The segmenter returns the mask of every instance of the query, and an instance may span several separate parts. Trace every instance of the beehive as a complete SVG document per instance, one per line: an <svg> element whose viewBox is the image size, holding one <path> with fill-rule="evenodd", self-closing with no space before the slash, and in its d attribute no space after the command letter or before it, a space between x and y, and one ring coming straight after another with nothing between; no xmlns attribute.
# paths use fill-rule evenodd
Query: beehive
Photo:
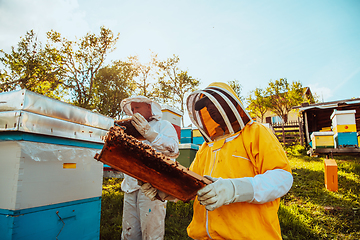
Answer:
<svg viewBox="0 0 360 240"><path fill-rule="evenodd" d="M356 111L354 110L346 110L340 111L335 109L331 116L333 132L334 132L335 147L337 148L342 147L353 147L358 146L357 135L356 130L357 132L356 125L355 115Z"/></svg>
<svg viewBox="0 0 360 240"><path fill-rule="evenodd" d="M101 150L103 143L102 138L113 124L112 119L72 105L25 90L0 93L0 162L1 166L0 171L0 233L1 239L11 240L18 239L98 239L100 230L100 220L103 164L93 159L93 155Z"/></svg>
<svg viewBox="0 0 360 240"><path fill-rule="evenodd" d="M313 132L311 135L312 144L312 148L316 149L317 148L334 148L334 143L333 132Z"/></svg>

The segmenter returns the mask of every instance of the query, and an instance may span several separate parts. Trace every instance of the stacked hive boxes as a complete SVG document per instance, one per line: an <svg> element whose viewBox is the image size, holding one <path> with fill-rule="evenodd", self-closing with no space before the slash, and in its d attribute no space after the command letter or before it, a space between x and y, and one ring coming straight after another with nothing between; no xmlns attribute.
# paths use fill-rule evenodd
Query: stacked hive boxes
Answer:
<svg viewBox="0 0 360 240"><path fill-rule="evenodd" d="M358 146L357 133L356 131L355 110L346 110L340 111L335 109L331 116L333 132L334 132L334 137L336 148L343 147L353 147Z"/></svg>
<svg viewBox="0 0 360 240"><path fill-rule="evenodd" d="M16 239L99 239L102 185L103 164L93 159L95 153L101 151L103 144L102 138L113 124L112 119L75 106L24 90L0 93L0 193L0 233L1 239L11 240Z"/></svg>
<svg viewBox="0 0 360 240"><path fill-rule="evenodd" d="M193 129L192 136L193 134L193 143L198 145L202 145L204 143L204 139L199 130L197 129Z"/></svg>

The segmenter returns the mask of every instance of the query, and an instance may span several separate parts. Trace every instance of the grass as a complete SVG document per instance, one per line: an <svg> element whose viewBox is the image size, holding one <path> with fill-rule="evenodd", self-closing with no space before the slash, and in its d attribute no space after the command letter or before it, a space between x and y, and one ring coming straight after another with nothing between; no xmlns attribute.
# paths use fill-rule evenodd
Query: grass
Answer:
<svg viewBox="0 0 360 240"><path fill-rule="evenodd" d="M283 239L295 240L310 239L337 239L356 240L360 239L360 158L343 156L335 158L338 166L338 192L333 192L329 191L325 188L324 179L324 158L307 157L304 149L298 145L294 147L286 149L293 173L294 181L292 189L282 198L278 214L280 221ZM120 188L121 179L111 178L104 178L100 234L100 239L105 240L120 239L122 227L122 210L123 194ZM193 214L192 206L192 202L186 204L180 201L176 203L169 202L167 206L167 211L165 233L165 239L170 240L191 239L187 236L186 228L190 222Z"/></svg>

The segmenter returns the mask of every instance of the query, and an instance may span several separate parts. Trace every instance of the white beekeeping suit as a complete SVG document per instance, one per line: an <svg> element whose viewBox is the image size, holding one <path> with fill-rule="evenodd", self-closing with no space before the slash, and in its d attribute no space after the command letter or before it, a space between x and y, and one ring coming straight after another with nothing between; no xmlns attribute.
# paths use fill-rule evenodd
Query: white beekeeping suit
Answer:
<svg viewBox="0 0 360 240"><path fill-rule="evenodd" d="M124 192L124 202L122 230L122 239L140 240L151 239L164 239L166 207L166 201L164 202L157 200L152 202L141 190L136 179L125 174L121 187ZM133 116L134 120L140 118L140 126L142 121L146 126L145 128L147 133L139 131L146 139L144 142L150 145L156 150L171 158L175 159L179 154L179 140L175 129L170 122L161 119L162 115L161 108L159 104L143 96L138 96L125 99L121 102L121 109L129 116ZM139 113L134 114L132 111L131 103L145 103L150 104L152 115L148 122L139 115Z"/></svg>

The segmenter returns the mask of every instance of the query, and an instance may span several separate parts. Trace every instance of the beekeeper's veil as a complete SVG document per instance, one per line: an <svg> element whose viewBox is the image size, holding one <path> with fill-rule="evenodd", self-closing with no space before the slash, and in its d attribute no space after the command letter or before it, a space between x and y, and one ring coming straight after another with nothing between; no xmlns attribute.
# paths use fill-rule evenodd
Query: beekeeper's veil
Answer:
<svg viewBox="0 0 360 240"><path fill-rule="evenodd" d="M162 113L160 104L144 96L136 96L128 98L127 98L123 100L122 101L120 105L122 110L123 111L124 111L126 115L131 116L133 115L133 113L131 109L131 103L134 102L143 102L151 105L152 114L152 119L160 120L162 117Z"/></svg>
<svg viewBox="0 0 360 240"><path fill-rule="evenodd" d="M224 136L235 133L244 128L246 124L252 124L252 119L244 107L239 98L231 87L224 83L216 82L211 84L203 90L196 91L190 94L187 100L187 107L191 121L196 125L206 141L209 142L214 140L220 136ZM216 107L226 125L225 129L221 128L219 123L216 122L211 118L206 106L206 101L211 101ZM232 110L226 114L224 110L224 103ZM222 101L223 106L219 105Z"/></svg>

